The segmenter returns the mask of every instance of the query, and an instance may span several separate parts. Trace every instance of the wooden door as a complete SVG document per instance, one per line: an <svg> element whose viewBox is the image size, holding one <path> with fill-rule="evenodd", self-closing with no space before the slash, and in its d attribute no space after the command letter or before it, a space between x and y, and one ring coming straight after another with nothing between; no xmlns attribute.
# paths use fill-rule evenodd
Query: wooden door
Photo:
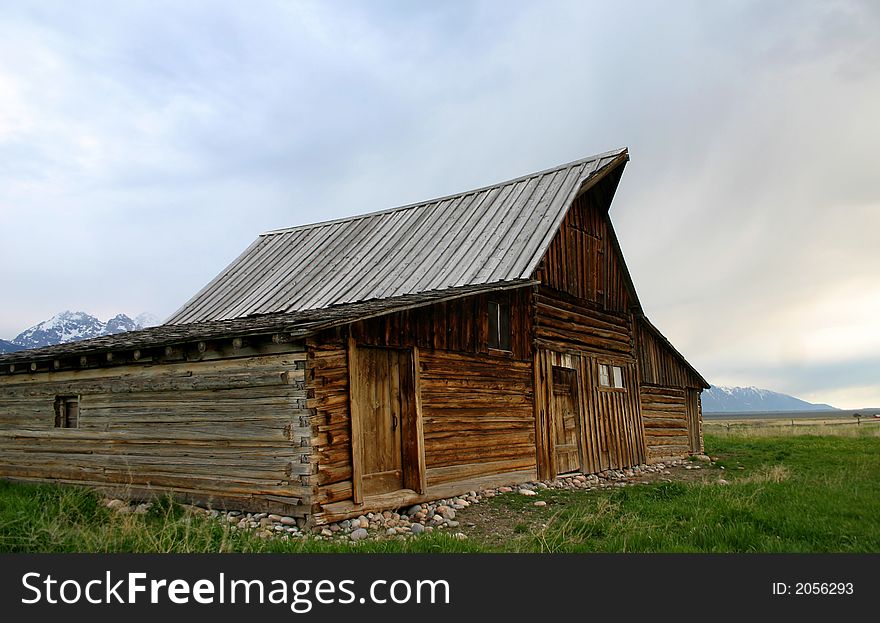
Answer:
<svg viewBox="0 0 880 623"><path fill-rule="evenodd" d="M404 404L401 395L401 357L406 354L397 350L377 348L357 347L358 382L353 390L360 422L362 482L364 495L373 495L403 489L402 439L401 427Z"/></svg>
<svg viewBox="0 0 880 623"><path fill-rule="evenodd" d="M551 420L553 431L553 444L555 456L556 473L560 474L579 470L581 466L579 441L581 436L580 431L580 414L576 370L553 366L552 374Z"/></svg>

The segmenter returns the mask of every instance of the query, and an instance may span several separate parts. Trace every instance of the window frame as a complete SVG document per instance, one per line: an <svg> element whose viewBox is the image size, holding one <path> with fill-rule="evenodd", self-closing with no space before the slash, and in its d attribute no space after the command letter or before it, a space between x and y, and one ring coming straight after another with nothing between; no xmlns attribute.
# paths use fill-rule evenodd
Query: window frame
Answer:
<svg viewBox="0 0 880 623"><path fill-rule="evenodd" d="M59 430L75 430L80 428L81 414L81 397L78 395L71 395L56 395L53 405L54 417L54 429Z"/></svg>
<svg viewBox="0 0 880 623"><path fill-rule="evenodd" d="M626 389L625 379L623 370L623 366L613 365L611 367L612 378L611 379L612 383L612 387L616 389Z"/></svg>
<svg viewBox="0 0 880 623"><path fill-rule="evenodd" d="M487 307L488 331L488 348L490 352L494 351L507 354L512 352L511 307L509 299L497 298L488 299Z"/></svg>
<svg viewBox="0 0 880 623"><path fill-rule="evenodd" d="M598 362L598 367L598 375L597 373L598 384L600 388L611 388L611 368L610 364Z"/></svg>
<svg viewBox="0 0 880 623"><path fill-rule="evenodd" d="M628 391L626 376L626 366L617 362L607 361L598 361L596 377L598 389L605 391L609 391L624 392Z"/></svg>

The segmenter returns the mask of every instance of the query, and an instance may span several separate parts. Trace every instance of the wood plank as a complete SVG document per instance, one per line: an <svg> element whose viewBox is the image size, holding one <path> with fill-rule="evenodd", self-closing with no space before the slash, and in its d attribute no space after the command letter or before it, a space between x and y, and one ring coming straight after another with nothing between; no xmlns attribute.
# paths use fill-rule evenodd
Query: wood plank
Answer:
<svg viewBox="0 0 880 623"><path fill-rule="evenodd" d="M420 349L415 345L412 352L412 362L413 408L412 431L407 437L414 446L407 454L413 467L409 472L404 484L419 494L424 494L427 490L425 438L425 432L421 390L422 386L420 371Z"/></svg>
<svg viewBox="0 0 880 623"><path fill-rule="evenodd" d="M353 500L355 504L362 504L364 499L363 484L363 465L362 461L363 451L363 431L361 427L361 416L358 401L355 396L362 383L361 374L358 363L356 342L352 336L348 338L348 361L350 397L351 447L351 478L353 485Z"/></svg>

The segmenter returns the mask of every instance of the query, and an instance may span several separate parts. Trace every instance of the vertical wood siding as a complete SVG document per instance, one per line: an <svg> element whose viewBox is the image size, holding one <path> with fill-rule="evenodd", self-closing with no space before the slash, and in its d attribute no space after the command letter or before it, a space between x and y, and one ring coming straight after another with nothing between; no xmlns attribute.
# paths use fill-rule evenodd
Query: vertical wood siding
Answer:
<svg viewBox="0 0 880 623"><path fill-rule="evenodd" d="M653 385L684 388L684 387L701 388L703 383L680 361L678 356L649 329L640 322L636 322L636 340L638 345L637 352L641 382Z"/></svg>
<svg viewBox="0 0 880 623"><path fill-rule="evenodd" d="M701 390L688 388L687 393L686 411L687 415L689 448L691 453L702 453L704 449L702 431Z"/></svg>
<svg viewBox="0 0 880 623"><path fill-rule="evenodd" d="M640 464L646 459L644 433L641 419L631 307L634 303L627 281L623 259L617 247L607 212L618 179L610 177L579 196L573 204L535 274L541 282L534 295L534 336L537 353L535 359L537 453L540 474L547 478L570 466L559 464L560 458L553 448L553 427L560 424L552 406L554 366L570 367L577 372L580 407L580 470L590 473ZM597 376L597 366L600 361L620 366L624 372L625 390L601 388Z"/></svg>
<svg viewBox="0 0 880 623"><path fill-rule="evenodd" d="M375 318L352 324L352 334L359 344L379 346L417 346L421 349L488 354L489 350L488 300L510 301L510 327L512 356L516 359L528 359L531 355L530 301L531 293L528 287L491 294L468 297Z"/></svg>
<svg viewBox="0 0 880 623"><path fill-rule="evenodd" d="M581 472L595 473L609 469L629 467L646 461L645 443L637 387L637 377L634 364L621 361L613 362L623 368L625 390L601 388L597 376L598 361L614 361L605 358L541 350L536 357L536 365L540 371L536 376L536 401L539 425L548 432L538 431L537 456L548 464L538 470L542 477L550 477L566 467L558 463L554 445L555 441L552 433L559 416L554 410L553 366L575 370L578 380L578 393L580 401L580 440Z"/></svg>
<svg viewBox="0 0 880 623"><path fill-rule="evenodd" d="M564 219L560 229L554 238L534 276L548 287L565 293L582 301L596 305L601 310L628 313L632 303L625 277L623 260L616 247L607 212L611 197L619 179L618 175L611 175L576 199Z"/></svg>

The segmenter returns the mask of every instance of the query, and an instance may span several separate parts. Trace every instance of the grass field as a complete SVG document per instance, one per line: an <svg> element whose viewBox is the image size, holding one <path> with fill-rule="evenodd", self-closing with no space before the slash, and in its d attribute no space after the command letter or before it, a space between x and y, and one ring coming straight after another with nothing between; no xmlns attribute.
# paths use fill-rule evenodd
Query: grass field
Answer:
<svg viewBox="0 0 880 623"><path fill-rule="evenodd" d="M147 515L120 515L103 507L97 494L81 489L0 482L0 551L83 552L592 552L880 552L880 438L875 427L852 430L837 427L822 434L780 434L776 426L756 426L706 433L706 450L718 463L698 470L676 469L666 480L601 491L546 490L531 498L513 494L499 496L459 512L467 541L436 533L403 540L366 540L355 545L334 542L262 540L248 533L234 532L219 523L186 513L180 505L158 501ZM546 507L533 506L538 499L547 501Z"/></svg>
<svg viewBox="0 0 880 623"><path fill-rule="evenodd" d="M832 435L836 436L859 437L871 436L880 437L880 420L870 419L857 424L852 421L838 419L806 418L798 419L776 418L766 418L762 419L740 419L704 421L703 430L705 434L726 437L730 436L743 437L763 437L801 435L820 436Z"/></svg>

